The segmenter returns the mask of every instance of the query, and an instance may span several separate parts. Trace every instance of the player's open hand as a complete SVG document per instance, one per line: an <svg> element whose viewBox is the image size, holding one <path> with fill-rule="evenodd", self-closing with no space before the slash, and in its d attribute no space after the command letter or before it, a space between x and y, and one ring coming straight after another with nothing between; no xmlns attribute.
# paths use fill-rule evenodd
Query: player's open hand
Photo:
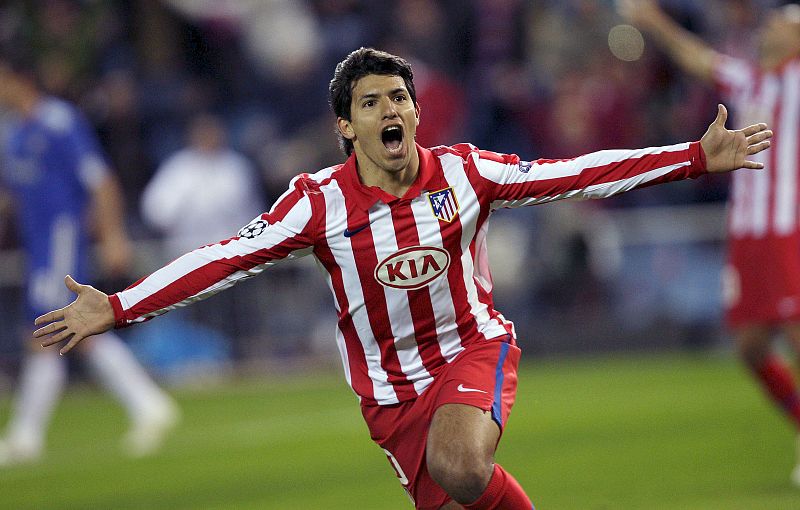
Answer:
<svg viewBox="0 0 800 510"><path fill-rule="evenodd" d="M40 343L44 348L68 339L67 344L59 350L61 355L65 354L86 337L104 332L114 327L114 315L113 310L106 294L88 285L79 284L69 276L65 276L65 283L68 289L78 295L72 303L61 309L49 312L35 319L35 325L40 326L45 325L32 333L35 338L47 337Z"/></svg>
<svg viewBox="0 0 800 510"><path fill-rule="evenodd" d="M700 140L703 149L705 153L707 170L711 172L729 172L740 168L759 169L764 167L763 163L748 160L749 156L756 154L770 147L770 139L774 133L763 123L755 124L739 130L729 130L724 127L727 119L727 110L724 105L719 104L717 117Z"/></svg>

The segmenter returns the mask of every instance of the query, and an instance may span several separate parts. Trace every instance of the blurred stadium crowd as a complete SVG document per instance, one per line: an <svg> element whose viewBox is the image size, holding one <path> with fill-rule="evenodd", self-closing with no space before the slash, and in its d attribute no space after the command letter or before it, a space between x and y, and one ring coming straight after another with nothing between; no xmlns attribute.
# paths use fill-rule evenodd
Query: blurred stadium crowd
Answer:
<svg viewBox="0 0 800 510"><path fill-rule="evenodd" d="M256 198L223 204L199 200L192 210L201 215L204 207L236 210L251 219L285 190L289 177L344 161L336 145L333 118L327 104L327 86L336 63L357 46L375 46L405 57L413 63L422 118L417 141L426 146L469 141L482 148L518 154L525 159L570 157L602 148L649 146L698 139L715 114L716 92L689 81L647 43L635 29L611 30L621 23L610 0L166 0L43 0L4 2L0 10L0 44L25 44L35 56L40 77L49 92L77 103L93 123L125 190L130 231L137 243L137 265L130 281L173 257L168 241L189 230L200 245L219 239L189 222L189 213L180 213L170 226L149 217L143 204L145 189L162 164L187 146L187 130L209 116L222 124L221 140L249 162L252 179L241 186L256 190ZM520 341L531 355L604 349L638 349L717 345L723 341L719 292L726 180L699 180L639 191L603 202L560 204L495 216L492 238L498 308L517 323ZM285 266L212 300L200 313L178 312L129 332L132 343L153 366L167 371L182 358L200 356L206 337L208 360L259 360L331 353L334 318L323 280L310 262ZM673 17L719 49L747 57L754 51L748 37L764 9L777 3L766 0L663 1ZM20 285L11 212L0 216L0 303L7 324L13 324ZM0 371L13 369L21 351L13 328L0 328ZM208 181L188 179L199 195ZM106 282L112 291L122 283Z"/></svg>

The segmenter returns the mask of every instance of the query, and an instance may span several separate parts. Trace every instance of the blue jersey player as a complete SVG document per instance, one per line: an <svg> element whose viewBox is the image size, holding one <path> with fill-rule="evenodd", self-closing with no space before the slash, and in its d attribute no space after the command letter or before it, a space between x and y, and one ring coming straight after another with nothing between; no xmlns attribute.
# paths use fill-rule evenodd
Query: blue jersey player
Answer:
<svg viewBox="0 0 800 510"><path fill-rule="evenodd" d="M122 276L130 259L130 246L123 227L121 194L116 179L110 171L91 127L79 111L67 102L48 96L41 91L27 60L5 54L0 56L0 104L10 111L3 131L1 175L4 190L12 197L26 263L26 312L29 324L37 316L55 307L65 306L70 299L69 293L62 290L64 273L86 277L89 260L93 253L90 242L96 239L100 264L108 275ZM104 384L125 406L133 424L124 444L132 455L142 455L152 452L159 446L165 432L176 422L177 410L171 399L156 386L119 338L111 333L98 338L83 350L83 356ZM31 344L21 369L18 389L5 439L0 440L0 466L37 460L43 452L48 421L65 381L67 372L64 360Z"/></svg>

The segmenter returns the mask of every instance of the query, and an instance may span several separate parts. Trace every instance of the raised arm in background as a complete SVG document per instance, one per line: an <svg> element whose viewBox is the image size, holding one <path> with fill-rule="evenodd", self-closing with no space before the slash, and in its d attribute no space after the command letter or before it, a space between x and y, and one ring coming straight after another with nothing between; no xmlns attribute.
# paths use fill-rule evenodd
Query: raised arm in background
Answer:
<svg viewBox="0 0 800 510"><path fill-rule="evenodd" d="M649 34L656 43L685 71L710 83L713 79L713 66L718 53L698 37L675 22L667 13L662 10L657 1L653 0L616 0L617 8L620 15L632 24Z"/></svg>

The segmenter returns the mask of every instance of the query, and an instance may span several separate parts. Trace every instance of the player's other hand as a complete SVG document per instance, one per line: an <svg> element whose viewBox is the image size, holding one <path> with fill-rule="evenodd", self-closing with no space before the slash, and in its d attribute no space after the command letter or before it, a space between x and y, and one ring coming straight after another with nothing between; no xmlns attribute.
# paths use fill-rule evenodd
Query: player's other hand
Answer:
<svg viewBox="0 0 800 510"><path fill-rule="evenodd" d="M740 168L759 169L764 167L763 163L752 161L746 158L770 147L770 139L774 133L763 123L755 124L739 130L729 130L724 127L727 119L727 110L724 105L719 103L717 117L700 140L703 149L705 153L707 170L715 173L732 171Z"/></svg>
<svg viewBox="0 0 800 510"><path fill-rule="evenodd" d="M40 344L45 347L67 340L66 345L60 349L60 354L65 354L86 337L107 331L114 326L114 312L106 294L88 285L79 284L68 275L65 280L66 287L71 291L77 294L77 298L64 308L49 312L35 319L35 325L42 326L33 333L34 338L44 338Z"/></svg>

